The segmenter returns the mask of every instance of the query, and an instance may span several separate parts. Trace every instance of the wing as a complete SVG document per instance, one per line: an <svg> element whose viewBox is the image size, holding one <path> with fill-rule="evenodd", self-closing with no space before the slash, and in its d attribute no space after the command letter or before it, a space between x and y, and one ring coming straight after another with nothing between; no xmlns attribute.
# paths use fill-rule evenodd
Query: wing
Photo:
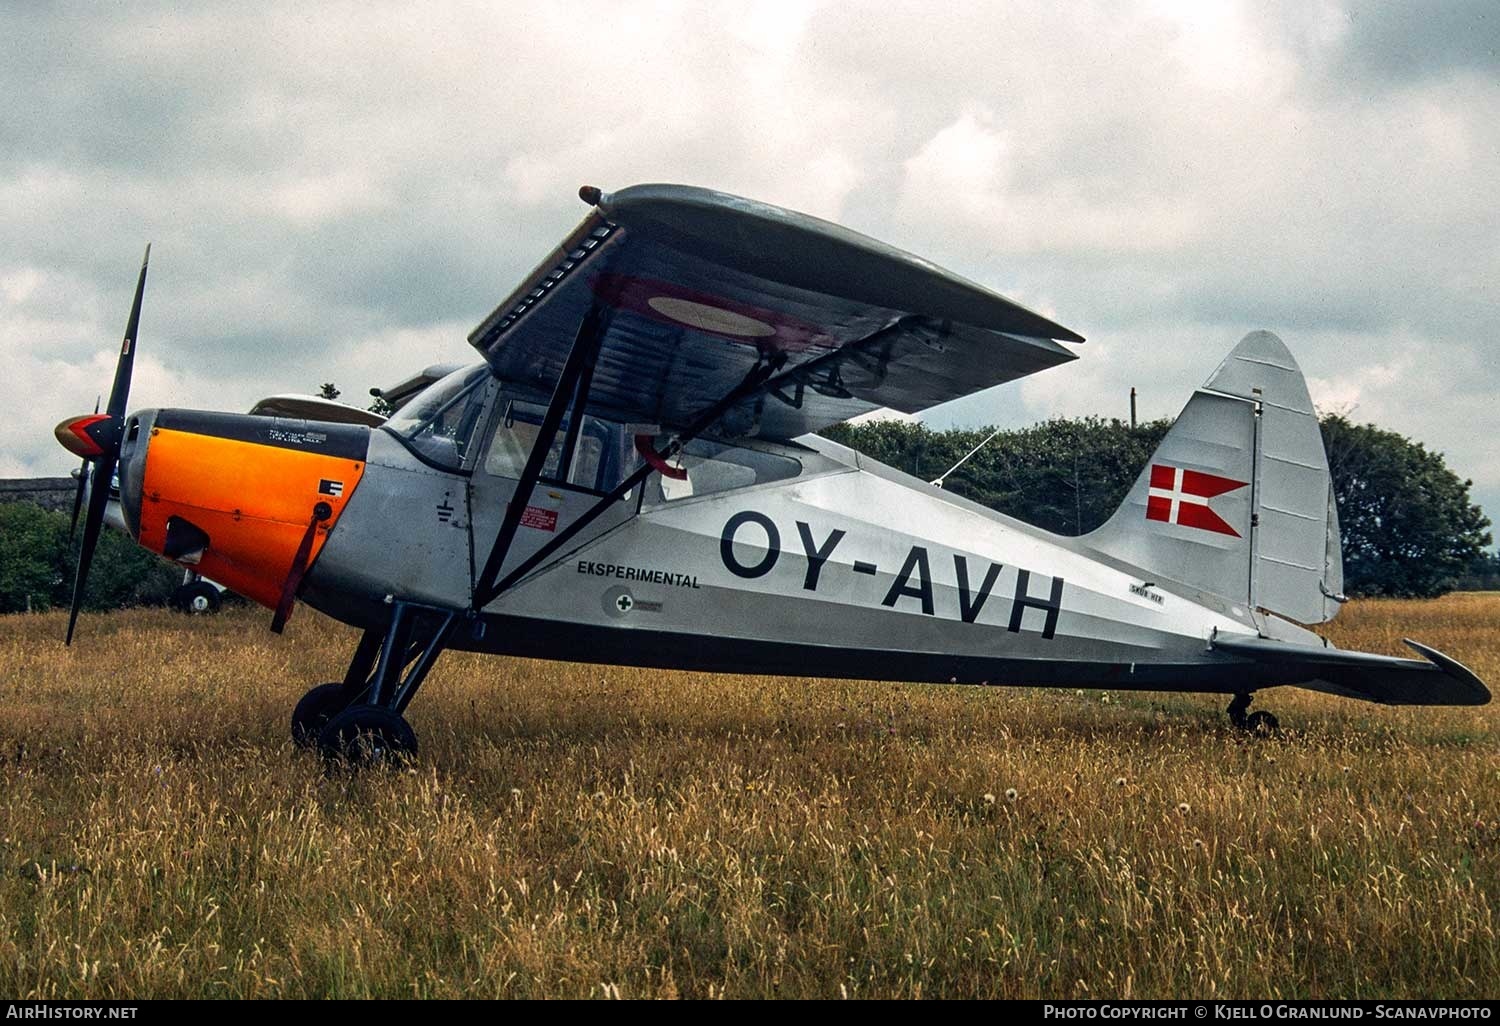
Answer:
<svg viewBox="0 0 1500 1026"><path fill-rule="evenodd" d="M586 188L579 193L596 208L555 252L468 337L502 379L550 392L588 310L597 304L607 320L589 394L589 409L612 419L680 427L726 395L762 360L780 354L786 361L769 389L731 413L716 433L729 436L794 437L883 406L910 413L1076 358L1060 341L1081 342L1082 337L974 283L901 251L817 218L717 192L675 185L639 185L610 195Z"/></svg>
<svg viewBox="0 0 1500 1026"><path fill-rule="evenodd" d="M392 409L399 409L426 388L451 373L465 367L460 363L441 363L428 366L395 385L381 389L372 389L370 393L388 402Z"/></svg>
<svg viewBox="0 0 1500 1026"><path fill-rule="evenodd" d="M334 401L308 395L282 394L259 399L249 411L249 415L297 419L318 422L377 426L383 423L386 418L378 414Z"/></svg>

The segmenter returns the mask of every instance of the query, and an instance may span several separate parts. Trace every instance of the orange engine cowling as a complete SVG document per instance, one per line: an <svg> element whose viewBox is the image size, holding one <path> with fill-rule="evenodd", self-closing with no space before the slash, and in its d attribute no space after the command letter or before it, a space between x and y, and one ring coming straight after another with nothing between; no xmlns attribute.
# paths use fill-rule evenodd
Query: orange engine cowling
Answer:
<svg viewBox="0 0 1500 1026"><path fill-rule="evenodd" d="M307 562L310 567L364 474L368 427L184 410L161 410L151 419L139 482L139 505L126 514L142 546L192 566L198 573L270 608L276 608L301 543L318 511L330 514L318 521ZM191 552L180 552L184 536L206 541Z"/></svg>

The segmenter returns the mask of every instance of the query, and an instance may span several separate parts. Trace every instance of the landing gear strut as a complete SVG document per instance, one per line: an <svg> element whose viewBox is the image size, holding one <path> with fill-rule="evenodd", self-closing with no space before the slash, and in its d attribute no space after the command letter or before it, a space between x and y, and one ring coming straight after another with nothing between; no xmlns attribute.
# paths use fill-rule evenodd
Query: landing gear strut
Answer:
<svg viewBox="0 0 1500 1026"><path fill-rule="evenodd" d="M343 682L318 685L303 696L292 716L292 738L300 747L316 747L328 759L359 765L412 757L417 754L417 737L402 715L439 656L459 616L455 611L397 601L391 604L391 621L383 628L367 628L356 649Z"/></svg>
<svg viewBox="0 0 1500 1026"><path fill-rule="evenodd" d="M1265 710L1247 713L1253 697L1250 693L1241 693L1235 695L1228 707L1227 713L1232 725L1240 730L1261 736L1270 735L1279 729L1279 722L1273 714Z"/></svg>

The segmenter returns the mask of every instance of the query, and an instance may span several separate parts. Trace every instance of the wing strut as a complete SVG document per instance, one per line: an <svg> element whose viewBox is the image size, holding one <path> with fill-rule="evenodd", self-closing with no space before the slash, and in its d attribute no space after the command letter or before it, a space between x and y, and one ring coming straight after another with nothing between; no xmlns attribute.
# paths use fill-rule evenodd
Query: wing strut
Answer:
<svg viewBox="0 0 1500 1026"><path fill-rule="evenodd" d="M657 469L650 459L498 582L496 582L568 408L575 410L566 433L565 454L572 448L586 407L595 364L608 323L608 314L595 304L580 325L521 476L508 505L494 545L471 591L471 611L477 613L561 548L589 524ZM868 361L866 351L921 322L910 315L894 321L859 341L779 377L788 357L781 350L763 358L734 389L704 410L670 442L659 458L669 461L687 443L708 429L737 404L758 393L790 384L824 390L838 387L838 365L844 360ZM823 382L815 378L827 366ZM865 368L879 374L880 367Z"/></svg>
<svg viewBox="0 0 1500 1026"><path fill-rule="evenodd" d="M608 314L596 303L581 322L522 473L503 517L495 543L471 593L471 604L474 611L482 608L500 591L493 584L507 556L568 407L576 401L586 398L587 378L591 376L608 321ZM583 415L583 403L578 401L570 430L571 437Z"/></svg>
<svg viewBox="0 0 1500 1026"><path fill-rule="evenodd" d="M478 611L502 594L560 549L602 513L643 482L656 468L649 460L639 466L613 489L509 573L499 584L491 585L490 565L500 566L506 556L500 548L502 540L508 549L515 528L506 536L504 522L494 551L486 565L486 573L474 587L473 608ZM684 445L714 425L726 412L745 399L762 391L785 364L786 354L778 352L755 366L732 391L699 414L692 423L671 439L665 452L657 454L663 459L670 459L678 454ZM552 435L538 434L516 495L526 488L528 497L535 478L528 485L525 474L530 472L537 452L547 453L556 428L554 423ZM567 391L561 378L552 401L555 406L560 400L566 405ZM577 410L582 411L587 398L586 391L581 388L576 395ZM507 511L507 523L511 513L524 506L514 497ZM552 414L550 407L543 428Z"/></svg>

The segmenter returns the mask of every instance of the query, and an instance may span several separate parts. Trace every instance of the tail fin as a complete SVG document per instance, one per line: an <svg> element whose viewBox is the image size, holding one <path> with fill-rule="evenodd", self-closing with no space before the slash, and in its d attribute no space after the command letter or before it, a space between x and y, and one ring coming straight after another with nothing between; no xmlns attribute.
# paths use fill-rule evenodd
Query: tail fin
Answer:
<svg viewBox="0 0 1500 1026"><path fill-rule="evenodd" d="M1317 418L1302 373L1279 337L1260 330L1246 336L1191 399L1114 516L1083 540L1098 550L1168 580L1303 623L1319 623L1333 618L1342 597L1342 565L1338 524L1329 471Z"/></svg>

